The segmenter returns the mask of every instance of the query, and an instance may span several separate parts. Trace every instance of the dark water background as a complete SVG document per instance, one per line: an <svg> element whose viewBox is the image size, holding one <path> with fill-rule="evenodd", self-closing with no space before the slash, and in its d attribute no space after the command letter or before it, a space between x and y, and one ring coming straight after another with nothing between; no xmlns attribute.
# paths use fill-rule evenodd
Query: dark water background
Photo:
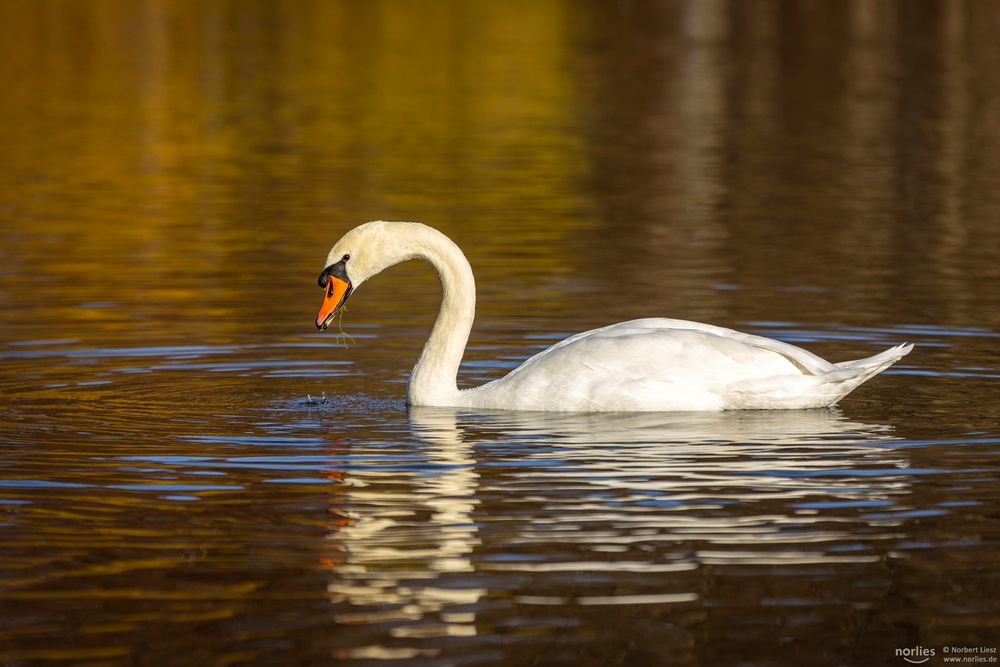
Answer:
<svg viewBox="0 0 1000 667"><path fill-rule="evenodd" d="M1000 646L1000 418L1000 6L991 2L220 2L0 0L0 661L4 665L306 665L896 665L896 649L947 646ZM440 228L465 248L476 273L481 305L460 381L468 385L497 377L534 351L570 333L632 317L665 316L711 322L794 342L835 361L860 357L902 340L918 344L912 355L831 410L700 415L563 415L406 410L405 380L436 313L439 285L426 266L399 266L358 291L344 320L348 347L312 326L322 293L314 283L330 245L351 226L375 218L419 220Z"/></svg>

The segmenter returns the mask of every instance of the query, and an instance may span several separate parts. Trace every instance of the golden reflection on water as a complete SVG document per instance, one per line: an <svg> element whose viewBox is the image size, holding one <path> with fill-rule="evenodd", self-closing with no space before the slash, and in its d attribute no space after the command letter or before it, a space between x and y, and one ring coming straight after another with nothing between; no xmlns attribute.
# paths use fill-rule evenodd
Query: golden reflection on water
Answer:
<svg viewBox="0 0 1000 667"><path fill-rule="evenodd" d="M784 664L879 664L895 647L990 640L996 587L985 579L996 551L997 332L1000 328L1000 53L995 46L1000 10L980 2L472 2L0 1L0 544L0 659L124 665L174 655L179 663L473 659L488 662L728 664L766 656ZM907 339L919 345L911 357L832 412L707 416L471 414L404 410L402 386L434 315L440 286L425 267L404 266L378 277L353 299L345 323L349 347L312 331L318 270L329 245L349 227L374 218L421 220L449 233L469 254L479 285L479 313L461 381L484 382L565 334L627 318L658 315L702 320L780 337L839 360Z"/></svg>
<svg viewBox="0 0 1000 667"><path fill-rule="evenodd" d="M372 218L420 219L440 226L466 248L481 279L481 319L507 317L530 289L532 310L589 324L654 313L729 323L762 319L801 321L804 315L871 326L883 320L978 325L997 321L997 190L1000 92L986 75L998 65L988 28L998 20L985 4L939 3L917 10L904 3L829 3L809 10L779 2L643 4L625 12L611 4L583 8L571 3L317 3L299 7L258 3L5 3L0 6L6 54L0 69L8 89L2 114L7 276L42 276L63 322L121 337L151 321L166 335L236 337L227 327L205 332L204 319L272 323L312 309L302 285L324 248L348 226ZM415 269L403 269L393 286L415 301L414 313L431 310L433 286L411 286ZM282 288L281 301L243 298L251 281ZM34 294L9 283L3 294L11 308L29 308ZM375 303L358 311L404 322L412 316ZM118 308L77 308L80 303L112 303Z"/></svg>
<svg viewBox="0 0 1000 667"><path fill-rule="evenodd" d="M459 239L499 242L512 238L554 243L575 226L567 216L582 204L572 195L581 164L581 140L571 120L576 101L562 70L568 57L562 4L544 4L523 12L516 23L497 20L489 3L431 7L407 3L319 3L306 12L259 3L222 3L206 9L197 3L69 3L51 15L23 3L4 3L6 40L18 57L7 63L7 77L20 92L5 109L4 149L26 191L17 200L23 221L44 219L51 245L37 250L35 261L46 260L56 248L84 265L62 261L46 269L79 280L81 272L114 262L141 263L155 275L171 268L202 269L213 277L246 275L245 252L267 244L269 263L282 269L316 257L302 253L324 245L349 221L380 217L432 217L441 225L473 228ZM87 194L86 207L67 220L51 189L75 186ZM507 227L510 206L522 207L520 229ZM151 296L147 301L191 298L180 290ZM550 269L554 260L523 254Z"/></svg>

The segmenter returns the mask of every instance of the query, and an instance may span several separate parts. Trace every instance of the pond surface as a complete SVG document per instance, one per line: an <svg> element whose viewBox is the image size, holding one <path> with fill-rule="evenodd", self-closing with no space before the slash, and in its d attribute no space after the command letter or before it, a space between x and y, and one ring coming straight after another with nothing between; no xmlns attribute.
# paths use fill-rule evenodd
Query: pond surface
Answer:
<svg viewBox="0 0 1000 667"><path fill-rule="evenodd" d="M5 664L296 665L851 665L904 664L896 649L955 647L998 647L1000 510L1000 98L997 5L965 3L505 3L0 2L0 472L0 659ZM709 414L590 415L406 409L404 383L434 319L440 286L427 266L400 265L354 295L339 334L312 326L322 295L315 282L330 245L351 226L377 218L420 220L442 229L465 249L478 278L479 312L459 381L466 386L496 378L534 352L571 333L625 319L662 316L703 321L793 342L835 361L864 357L902 341L917 344L912 354L830 410Z"/></svg>

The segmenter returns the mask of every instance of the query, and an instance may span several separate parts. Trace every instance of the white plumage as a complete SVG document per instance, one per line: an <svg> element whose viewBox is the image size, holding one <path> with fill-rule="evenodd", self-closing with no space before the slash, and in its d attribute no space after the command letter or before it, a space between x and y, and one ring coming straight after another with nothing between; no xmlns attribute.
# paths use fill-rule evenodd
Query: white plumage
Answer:
<svg viewBox="0 0 1000 667"><path fill-rule="evenodd" d="M804 350L785 343L701 323L659 318L629 321L578 334L539 353L501 379L460 393L460 406L535 410L614 411L698 410L812 408L832 405L866 380L887 367L911 350L912 345L900 345L868 359L834 365Z"/></svg>
<svg viewBox="0 0 1000 667"><path fill-rule="evenodd" d="M833 405L862 383L890 366L913 348L910 344L896 346L869 358L833 364L801 348L783 342L702 323L660 318L634 320L576 334L533 356L504 377L475 388L459 390L455 380L474 317L475 286L471 268L458 246L438 231L417 223L375 221L360 226L347 233L329 252L326 268L342 262L351 290L389 266L411 258L425 259L438 271L444 294L438 319L411 376L407 400L414 405L553 411L684 411L751 409L815 408ZM327 324L342 304L344 299L321 310Z"/></svg>

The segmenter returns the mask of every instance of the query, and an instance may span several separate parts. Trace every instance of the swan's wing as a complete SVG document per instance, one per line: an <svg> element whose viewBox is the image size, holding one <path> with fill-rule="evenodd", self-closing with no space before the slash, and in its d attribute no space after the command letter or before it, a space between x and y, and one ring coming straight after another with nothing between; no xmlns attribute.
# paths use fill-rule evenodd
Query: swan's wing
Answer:
<svg viewBox="0 0 1000 667"><path fill-rule="evenodd" d="M533 410L711 410L749 408L805 408L831 405L860 384L909 352L909 346L900 346L869 359L835 365L807 351L787 343L701 323L667 319L644 319L625 322L571 336L532 357L506 376L482 386L462 392L462 404L468 407L497 407Z"/></svg>
<svg viewBox="0 0 1000 667"><path fill-rule="evenodd" d="M661 409L691 410L722 409L728 406L729 385L776 377L816 378L812 375L833 366L814 355L787 344L699 323L665 319L645 319L626 322L574 335L533 356L503 378L463 393L463 402L471 407L502 406L525 409L562 410L638 410Z"/></svg>
<svg viewBox="0 0 1000 667"><path fill-rule="evenodd" d="M775 353L783 357L796 366L805 374L823 374L837 370L834 365L813 353L788 343L712 325L697 322L664 318L646 318L623 322L573 335L559 342L528 359L521 368L549 355L555 355L558 351L588 339L592 340L621 338L647 335L657 338L677 332L699 332L742 343L748 347ZM709 339L703 339L709 350L713 347Z"/></svg>
<svg viewBox="0 0 1000 667"><path fill-rule="evenodd" d="M760 336L745 333L721 327L679 320L666 320L681 325L693 325L696 329L735 340L760 349L777 353L783 356L800 367L804 374L825 374L836 370L835 365L820 357L804 349L788 343Z"/></svg>

